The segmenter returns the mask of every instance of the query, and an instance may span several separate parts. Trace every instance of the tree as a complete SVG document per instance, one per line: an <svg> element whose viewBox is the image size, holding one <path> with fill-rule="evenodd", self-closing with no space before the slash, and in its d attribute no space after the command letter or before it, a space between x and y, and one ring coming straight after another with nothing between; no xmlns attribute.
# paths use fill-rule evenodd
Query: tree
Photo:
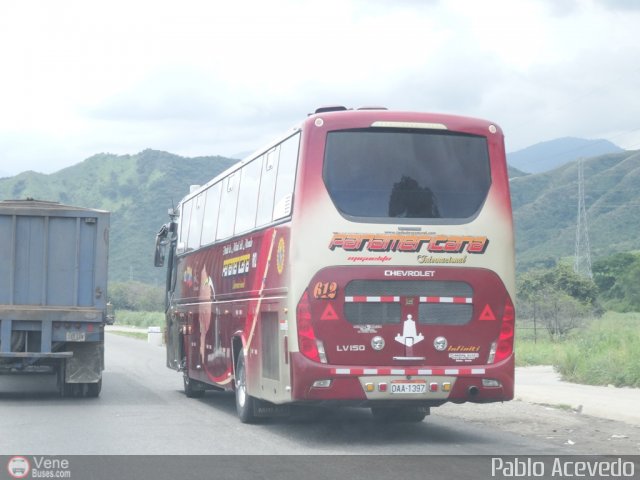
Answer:
<svg viewBox="0 0 640 480"><path fill-rule="evenodd" d="M109 284L109 299L116 310L147 311L163 311L164 307L164 289L139 282L130 281L128 282L114 282Z"/></svg>
<svg viewBox="0 0 640 480"><path fill-rule="evenodd" d="M536 270L522 274L518 280L517 298L520 317L534 320L534 329L539 321L554 339L564 336L573 329L582 325L585 319L600 312L600 308L597 299L598 288L591 279L577 275L568 264L559 264L554 269Z"/></svg>
<svg viewBox="0 0 640 480"><path fill-rule="evenodd" d="M594 279L600 291L600 297L608 308L618 311L640 311L640 254L634 253L618 253L594 262L593 269Z"/></svg>
<svg viewBox="0 0 640 480"><path fill-rule="evenodd" d="M622 288L626 304L631 311L640 311L640 261L636 260L622 277Z"/></svg>

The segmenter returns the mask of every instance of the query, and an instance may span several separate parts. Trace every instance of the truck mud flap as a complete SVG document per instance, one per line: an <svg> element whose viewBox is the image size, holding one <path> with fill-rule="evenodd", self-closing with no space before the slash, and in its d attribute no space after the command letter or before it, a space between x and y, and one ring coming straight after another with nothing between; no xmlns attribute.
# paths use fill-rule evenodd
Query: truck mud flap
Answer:
<svg viewBox="0 0 640 480"><path fill-rule="evenodd" d="M65 383L93 383L98 382L101 378L101 374L104 367L104 345L101 343L73 343L67 345L67 349L72 351L73 356L65 361Z"/></svg>

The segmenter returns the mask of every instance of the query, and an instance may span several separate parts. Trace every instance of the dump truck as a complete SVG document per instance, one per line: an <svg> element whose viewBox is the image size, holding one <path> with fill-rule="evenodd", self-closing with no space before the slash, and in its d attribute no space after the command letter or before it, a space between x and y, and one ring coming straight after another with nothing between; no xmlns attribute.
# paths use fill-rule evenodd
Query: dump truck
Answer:
<svg viewBox="0 0 640 480"><path fill-rule="evenodd" d="M57 385L62 396L97 397L101 392L104 364L104 325L114 321L107 299L108 242L109 238L109 212L100 210L65 205L55 202L28 199L0 201L0 245L3 251L0 257L0 375L46 373L57 375Z"/></svg>

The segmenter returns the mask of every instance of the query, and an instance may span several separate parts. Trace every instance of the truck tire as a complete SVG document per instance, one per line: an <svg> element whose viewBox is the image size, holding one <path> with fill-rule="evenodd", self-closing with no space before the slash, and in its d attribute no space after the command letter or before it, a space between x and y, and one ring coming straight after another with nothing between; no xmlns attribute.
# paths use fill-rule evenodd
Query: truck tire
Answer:
<svg viewBox="0 0 640 480"><path fill-rule="evenodd" d="M64 382L63 387L62 385L61 392L62 396L66 398L79 397L83 397L83 384L79 383L70 383Z"/></svg>
<svg viewBox="0 0 640 480"><path fill-rule="evenodd" d="M98 382L94 383L87 383L86 386L86 391L85 393L87 398L96 398L100 395L102 384L102 377Z"/></svg>
<svg viewBox="0 0 640 480"><path fill-rule="evenodd" d="M61 397L66 397L67 395L66 389L65 374L64 366L65 364L63 360L56 368L57 384L58 392Z"/></svg>
<svg viewBox="0 0 640 480"><path fill-rule="evenodd" d="M62 397L68 398L73 396L74 388L73 389L74 384L63 382L62 386L60 388L60 393Z"/></svg>
<svg viewBox="0 0 640 480"><path fill-rule="evenodd" d="M240 352L236 366L235 377L235 395L237 415L242 423L254 423L256 419L254 412L254 405L256 400L248 394L246 380L246 371L244 354Z"/></svg>

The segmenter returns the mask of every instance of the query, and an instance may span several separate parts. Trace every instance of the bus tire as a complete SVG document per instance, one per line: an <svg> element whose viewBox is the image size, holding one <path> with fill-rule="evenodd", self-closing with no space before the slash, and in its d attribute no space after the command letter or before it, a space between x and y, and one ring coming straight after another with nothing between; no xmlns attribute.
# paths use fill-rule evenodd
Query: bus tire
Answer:
<svg viewBox="0 0 640 480"><path fill-rule="evenodd" d="M429 412L425 407L373 407L371 409L373 415L376 420L384 422L413 422L417 423L422 422Z"/></svg>
<svg viewBox="0 0 640 480"><path fill-rule="evenodd" d="M256 417L254 413L254 405L257 400L250 396L247 391L246 374L246 370L244 354L240 352L236 366L235 385L235 395L237 415L242 423L253 423L256 421Z"/></svg>
<svg viewBox="0 0 640 480"><path fill-rule="evenodd" d="M203 397L205 393L204 389L199 386L198 382L190 378L186 369L185 369L183 373L183 378L184 392L188 398L199 398Z"/></svg>

